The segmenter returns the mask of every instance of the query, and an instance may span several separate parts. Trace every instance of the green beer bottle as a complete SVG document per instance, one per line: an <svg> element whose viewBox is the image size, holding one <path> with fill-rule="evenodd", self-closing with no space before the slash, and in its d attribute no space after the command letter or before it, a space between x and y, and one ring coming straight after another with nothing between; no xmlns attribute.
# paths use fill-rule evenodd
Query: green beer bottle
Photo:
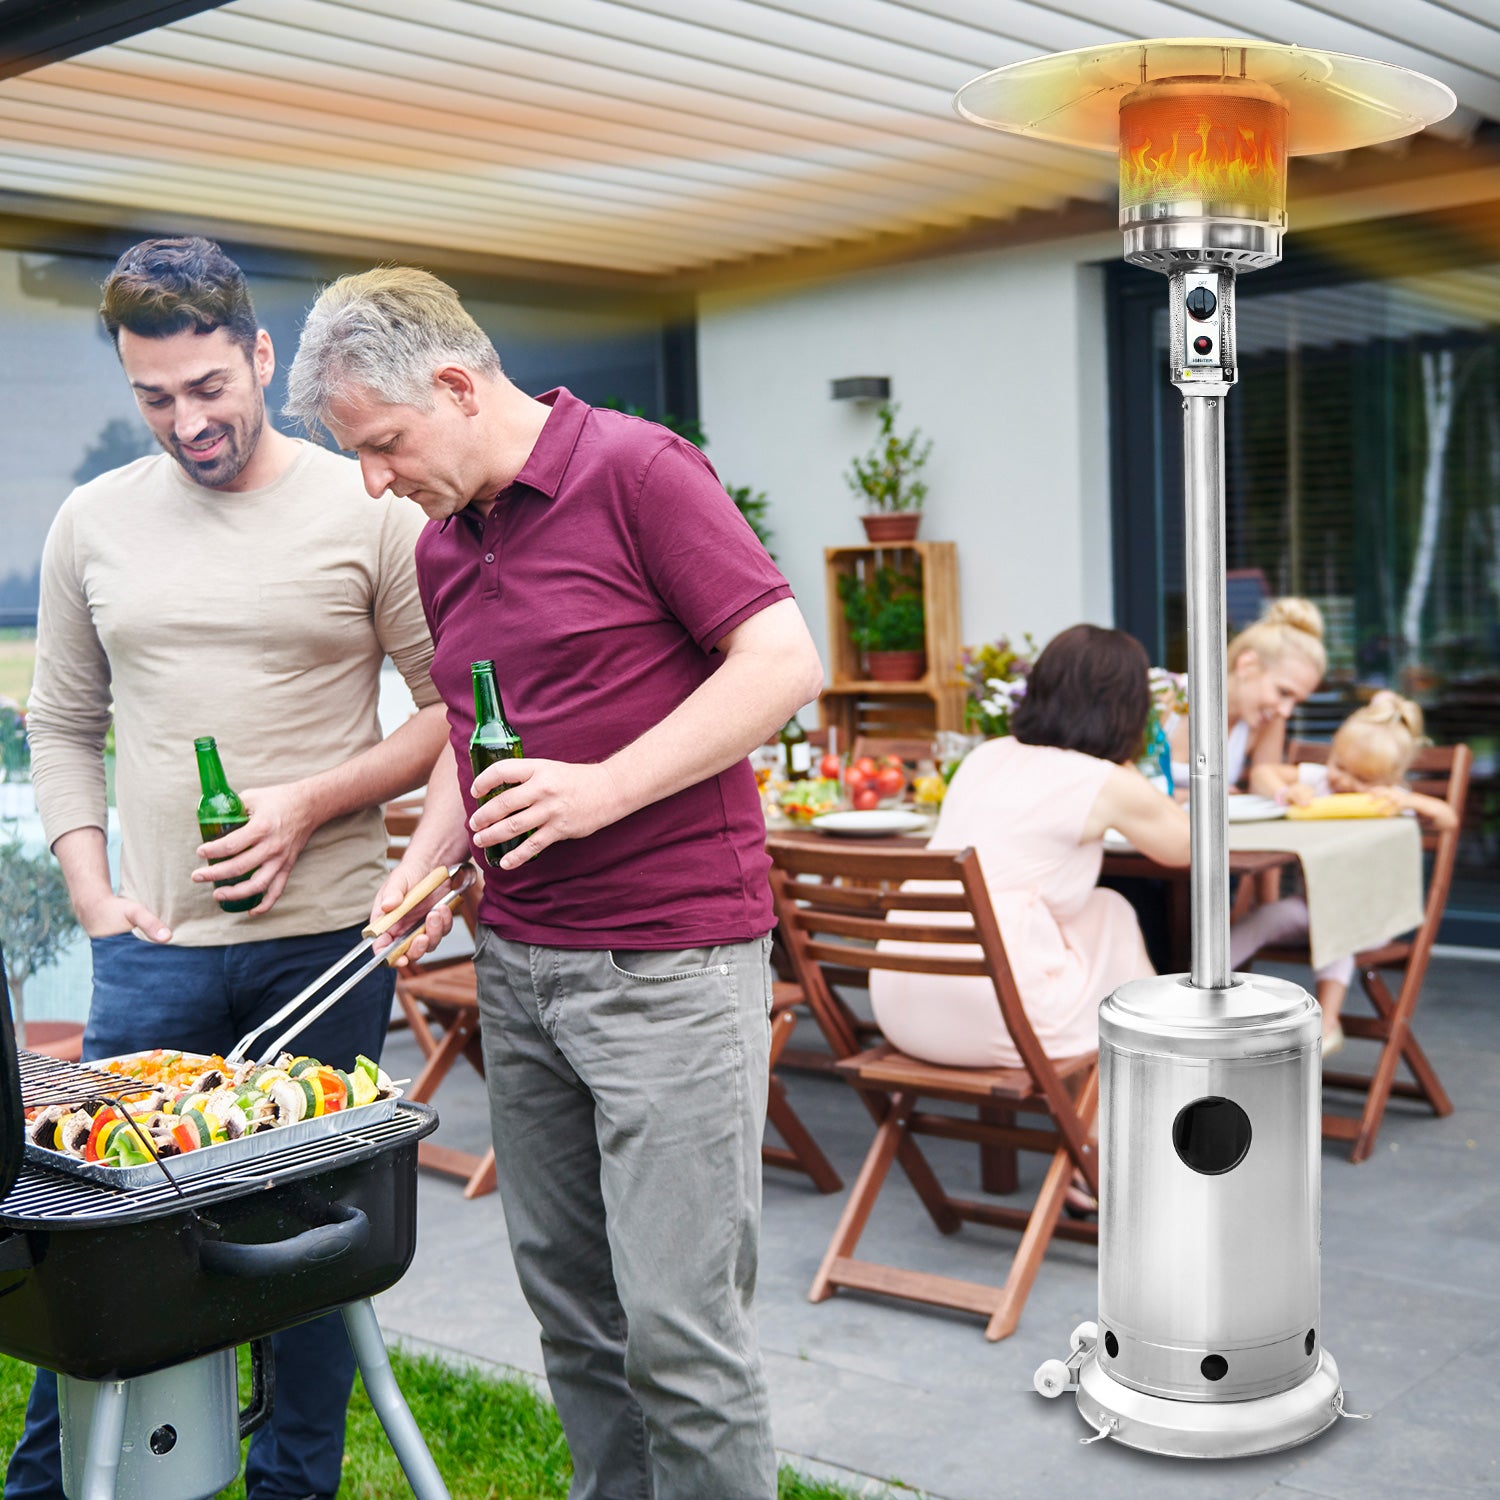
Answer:
<svg viewBox="0 0 1500 1500"><path fill-rule="evenodd" d="M505 717L491 659L471 663L475 709L475 727L469 743L471 768L476 777L483 770L501 760L520 758L524 754L520 737ZM516 848L529 836L529 831L484 849L487 865L498 868L504 855ZM499 786L481 798L481 803L488 801L505 788Z"/></svg>
<svg viewBox="0 0 1500 1500"><path fill-rule="evenodd" d="M248 822L249 816L244 804L228 784L214 737L201 737L194 740L202 793L196 811L201 835L205 842L217 839ZM262 892L237 900L222 902L223 911L238 913L250 911L261 903ZM245 875L214 883L216 888L233 885L249 879L256 871L252 871Z"/></svg>

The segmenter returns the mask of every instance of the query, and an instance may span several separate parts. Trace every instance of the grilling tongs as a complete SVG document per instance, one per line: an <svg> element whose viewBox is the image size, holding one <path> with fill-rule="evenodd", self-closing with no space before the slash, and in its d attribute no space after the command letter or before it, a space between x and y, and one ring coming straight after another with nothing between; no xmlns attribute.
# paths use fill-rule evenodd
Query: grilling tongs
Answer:
<svg viewBox="0 0 1500 1500"><path fill-rule="evenodd" d="M261 1036L295 1013L307 1000L367 952L379 938L447 881L455 880L454 888L433 906L454 906L475 876L474 866L466 862L436 869L412 889L397 908L363 929L362 941L323 972L265 1022L241 1038L226 1056L226 1063L241 1063ZM399 943L376 952L340 985L282 1033L255 1059L263 1064L278 1055L290 1041L337 1002L365 976L383 964L392 963L402 956L423 927L417 926Z"/></svg>

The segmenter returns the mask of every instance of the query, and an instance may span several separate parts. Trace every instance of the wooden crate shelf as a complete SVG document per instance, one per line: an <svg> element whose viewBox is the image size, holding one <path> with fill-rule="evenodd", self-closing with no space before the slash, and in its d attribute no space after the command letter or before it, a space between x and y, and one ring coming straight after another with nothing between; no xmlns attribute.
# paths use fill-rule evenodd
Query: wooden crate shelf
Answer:
<svg viewBox="0 0 1500 1500"><path fill-rule="evenodd" d="M825 581L827 597L830 681L821 698L822 725L838 728L840 745L851 746L856 737L908 738L942 730L962 730L966 693L957 669L962 649L956 543L950 542L915 542L899 546L861 544L825 549ZM927 673L913 682L876 682L864 676L861 654L851 640L837 589L840 576L860 576L877 567L889 566L908 571L915 563L921 567L926 635Z"/></svg>

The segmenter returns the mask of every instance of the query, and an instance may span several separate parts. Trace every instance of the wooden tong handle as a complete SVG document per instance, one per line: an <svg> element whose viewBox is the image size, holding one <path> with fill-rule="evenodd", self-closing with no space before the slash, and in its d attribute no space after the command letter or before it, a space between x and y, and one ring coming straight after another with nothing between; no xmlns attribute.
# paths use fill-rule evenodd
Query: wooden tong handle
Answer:
<svg viewBox="0 0 1500 1500"><path fill-rule="evenodd" d="M385 955L387 965L393 966L406 954L416 937L424 931L425 927L418 927ZM445 897L434 906L434 910L441 906L455 906L469 882L465 879L458 888Z"/></svg>
<svg viewBox="0 0 1500 1500"><path fill-rule="evenodd" d="M456 872L456 868L437 867L409 892L400 905L363 929L362 938L369 939L381 935L446 881Z"/></svg>

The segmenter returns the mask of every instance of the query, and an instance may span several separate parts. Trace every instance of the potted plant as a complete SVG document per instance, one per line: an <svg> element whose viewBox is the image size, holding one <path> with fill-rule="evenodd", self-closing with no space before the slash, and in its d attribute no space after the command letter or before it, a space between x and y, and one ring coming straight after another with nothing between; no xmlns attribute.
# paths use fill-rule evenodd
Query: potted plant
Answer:
<svg viewBox="0 0 1500 1500"><path fill-rule="evenodd" d="M895 422L899 407L886 401L877 409L881 437L867 455L855 459L844 477L852 492L866 503L867 513L861 518L870 543L893 543L915 539L920 522L920 511L928 486L918 476L931 454L932 441L922 442L919 428L903 439L896 435Z"/></svg>
<svg viewBox="0 0 1500 1500"><path fill-rule="evenodd" d="M920 571L905 572L889 566L878 566L861 575L851 574L839 577L838 589L853 646L863 652L867 679L877 681L917 681L926 673L925 618Z"/></svg>

